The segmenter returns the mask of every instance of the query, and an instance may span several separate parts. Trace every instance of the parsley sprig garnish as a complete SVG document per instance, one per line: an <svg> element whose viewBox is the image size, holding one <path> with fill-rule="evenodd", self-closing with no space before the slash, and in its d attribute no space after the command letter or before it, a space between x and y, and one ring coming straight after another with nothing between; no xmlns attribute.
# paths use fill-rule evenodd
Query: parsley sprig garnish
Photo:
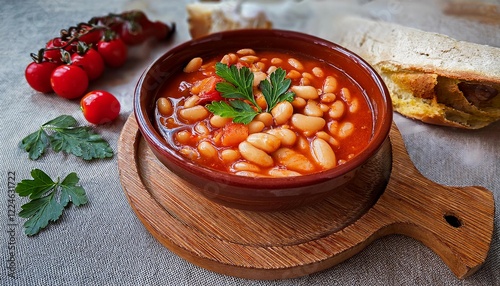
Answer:
<svg viewBox="0 0 500 286"><path fill-rule="evenodd" d="M101 136L93 132L89 126L78 126L76 120L71 116L65 114L43 124L38 130L23 138L18 146L29 153L29 159L36 160L42 156L49 146L56 152L62 151L66 153L72 154L85 160L91 160L97 158L107 158L113 156L113 151L108 142L104 140Z"/></svg>
<svg viewBox="0 0 500 286"><path fill-rule="evenodd" d="M283 69L279 68L269 75L269 79L261 81L259 86L266 101L267 106L265 111L257 104L253 91L253 85L254 75L248 67L237 68L236 65L228 66L220 62L216 64L216 74L226 81L217 83L216 90L220 92L222 97L228 99L228 101L217 101L207 105L207 109L214 114L224 117L233 118L233 122L249 124L258 113L271 111L279 102L286 101L292 102L295 93L288 91L291 84L291 79L285 78L286 73Z"/></svg>
<svg viewBox="0 0 500 286"><path fill-rule="evenodd" d="M30 201L21 206L21 210L18 216L29 219L24 224L26 235L30 236L34 235L47 226L49 222L57 221L62 214L66 206L71 202L76 206L85 205L88 201L85 191L82 187L78 185L79 179L76 173L69 173L62 181L58 178L55 182L45 173L38 169L34 169L31 173L33 180L26 179L17 184L15 191L22 197L29 197Z"/></svg>

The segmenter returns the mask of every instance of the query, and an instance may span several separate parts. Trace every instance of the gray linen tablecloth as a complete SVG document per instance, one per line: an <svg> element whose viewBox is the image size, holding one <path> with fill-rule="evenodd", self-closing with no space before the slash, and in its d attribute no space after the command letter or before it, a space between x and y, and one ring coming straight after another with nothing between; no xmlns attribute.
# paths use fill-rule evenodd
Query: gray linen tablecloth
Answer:
<svg viewBox="0 0 500 286"><path fill-rule="evenodd" d="M119 70L106 72L102 78L92 84L91 89L106 89L117 96L122 106L120 117L113 123L101 126L96 129L117 152L118 137L125 121L132 112L132 100L135 83L146 66L171 47L189 39L184 1L121 0L99 1L28 0L14 1L3 0L0 9L0 223L0 285L500 285L500 232L495 228L490 252L483 267L475 274L464 280L458 280L437 255L419 242L405 236L393 235L377 240L360 253L329 270L295 279L272 281L245 280L214 273L194 265L177 256L155 240L134 214L122 189L118 173L117 156L109 160L86 162L73 156L50 151L38 161L29 160L26 152L18 148L19 141L47 121L63 114L73 115L80 124L86 124L77 101L64 100L52 94L37 93L30 88L24 78L25 67L31 61L29 54L41 48L47 40L58 35L59 30L89 19L94 16L136 8L144 9L151 19L177 23L177 32L171 43L149 43L133 48L127 64ZM496 204L500 203L500 123L475 132L427 125L404 118L396 114L395 120L402 134L413 162L423 175L440 184L461 186L478 185L486 187L494 193ZM14 184L30 177L30 171L35 168L42 169L53 178L66 176L69 172L76 172L89 197L89 203L82 207L69 207L58 222L50 225L35 237L26 237L22 226L25 220L12 214L13 209L18 212L27 199L17 196L11 197ZM437 16L435 7L423 3L423 14L415 13L411 1L365 1L355 3L368 12L378 11L376 16L437 32L445 32L457 38L500 47L500 34L497 26L479 26L472 22L460 27L452 20ZM307 28L324 23L325 19L319 19L315 22L306 16L308 9L296 9L289 13L283 8L270 11L285 17L275 19L277 28L288 28L316 34L316 30ZM308 1L309 8L327 1ZM500 221L498 209L495 214L495 225ZM298 1L289 1L292 6Z"/></svg>

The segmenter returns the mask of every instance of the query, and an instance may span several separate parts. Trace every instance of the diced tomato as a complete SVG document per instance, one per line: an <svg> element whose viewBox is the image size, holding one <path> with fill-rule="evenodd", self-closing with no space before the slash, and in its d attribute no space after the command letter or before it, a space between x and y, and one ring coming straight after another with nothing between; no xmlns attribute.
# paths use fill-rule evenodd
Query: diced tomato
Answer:
<svg viewBox="0 0 500 286"><path fill-rule="evenodd" d="M216 85L217 83L222 81L221 77L216 76L212 76L196 82L195 82L193 86L191 88L191 93L197 95L201 94L202 93L208 93L214 91L216 91Z"/></svg>
<svg viewBox="0 0 500 286"><path fill-rule="evenodd" d="M223 133L221 138L221 142L222 146L226 146L227 147L232 146L236 146L247 138L249 134L248 126L244 124L240 123L229 123L224 126L222 130Z"/></svg>
<svg viewBox="0 0 500 286"><path fill-rule="evenodd" d="M200 104L203 104L214 101L218 101L222 100L222 97L220 93L216 90L214 90L207 92L203 92L199 94L200 101L199 99L198 103Z"/></svg>

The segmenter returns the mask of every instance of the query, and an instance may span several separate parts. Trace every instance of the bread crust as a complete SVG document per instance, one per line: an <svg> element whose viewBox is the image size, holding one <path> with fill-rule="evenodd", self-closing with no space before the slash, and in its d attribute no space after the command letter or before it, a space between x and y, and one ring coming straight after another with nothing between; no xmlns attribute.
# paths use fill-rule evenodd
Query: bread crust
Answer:
<svg viewBox="0 0 500 286"><path fill-rule="evenodd" d="M500 119L500 56L500 48L459 41L444 35L419 30L391 23L374 21L358 17L346 17L335 21L336 30L332 33L332 40L360 55L381 74L390 91L395 111L407 117L433 124L470 129L482 128ZM483 101L472 100L474 96L470 96L459 87L462 82L473 84L491 91L491 97Z"/></svg>
<svg viewBox="0 0 500 286"><path fill-rule="evenodd" d="M266 14L262 11L252 6L248 7L238 2L199 2L186 5L188 16L189 31L192 38L197 38L216 32L230 30L249 28L269 29L272 28L272 22L268 20Z"/></svg>

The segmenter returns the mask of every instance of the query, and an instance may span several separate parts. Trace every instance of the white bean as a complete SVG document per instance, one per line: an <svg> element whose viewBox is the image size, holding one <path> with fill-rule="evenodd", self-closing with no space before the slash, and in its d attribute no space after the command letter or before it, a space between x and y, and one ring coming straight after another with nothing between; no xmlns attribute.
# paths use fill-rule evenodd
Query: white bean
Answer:
<svg viewBox="0 0 500 286"><path fill-rule="evenodd" d="M338 136L341 138L345 138L351 135L354 131L354 125L350 122L344 122L340 123L338 131Z"/></svg>
<svg viewBox="0 0 500 286"><path fill-rule="evenodd" d="M261 170L261 168L251 163L245 162L237 162L232 165L232 168L237 171L245 171L256 172L260 172Z"/></svg>
<svg viewBox="0 0 500 286"><path fill-rule="evenodd" d="M321 132L317 132L316 135L317 137L322 139L329 143L330 145L335 147L339 147L340 145L339 141L337 140L332 136L326 132L324 131L319 131Z"/></svg>
<svg viewBox="0 0 500 286"><path fill-rule="evenodd" d="M254 74L253 86L255 87L259 85L261 81L266 80L267 76L267 74L263 72L260 71L252 73Z"/></svg>
<svg viewBox="0 0 500 286"><path fill-rule="evenodd" d="M280 58L272 58L271 60L271 64L276 65L278 65L282 63L284 61Z"/></svg>
<svg viewBox="0 0 500 286"><path fill-rule="evenodd" d="M190 60L190 61L185 67L183 71L186 73L191 73L197 71L201 68L203 61L201 57L196 57Z"/></svg>
<svg viewBox="0 0 500 286"><path fill-rule="evenodd" d="M168 98L162 97L158 99L157 104L159 113L163 116L170 116L173 112L173 108L172 104Z"/></svg>
<svg viewBox="0 0 500 286"><path fill-rule="evenodd" d="M200 98L199 97L198 95L192 95L184 101L184 105L182 105L186 108L189 108L194 106L198 103Z"/></svg>
<svg viewBox="0 0 500 286"><path fill-rule="evenodd" d="M256 120L261 121L265 126L269 126L273 124L273 119L272 114L271 114L267 112L262 112L264 113L260 113L253 119Z"/></svg>
<svg viewBox="0 0 500 286"><path fill-rule="evenodd" d="M213 127L220 128L224 127L224 126L232 121L232 118L222 117L218 115L213 115L210 119L210 123Z"/></svg>
<svg viewBox="0 0 500 286"><path fill-rule="evenodd" d="M180 154L189 159L194 160L198 158L199 156L198 152L193 148L189 146L185 146L179 150Z"/></svg>
<svg viewBox="0 0 500 286"><path fill-rule="evenodd" d="M257 133L262 131L265 127L265 125L263 122L253 119L255 120L251 121L248 125L248 128L249 134Z"/></svg>
<svg viewBox="0 0 500 286"><path fill-rule="evenodd" d="M208 117L210 113L205 107L200 105L196 105L196 106L188 108L182 109L179 112L179 116L183 119L189 122L194 122L202 120Z"/></svg>
<svg viewBox="0 0 500 286"><path fill-rule="evenodd" d="M314 67L312 70L313 74L317 77L320 78L324 77L324 73L323 70L319 67Z"/></svg>
<svg viewBox="0 0 500 286"><path fill-rule="evenodd" d="M294 108L300 109L305 107L307 103L306 100L300 97L296 96L291 103L292 104Z"/></svg>
<svg viewBox="0 0 500 286"><path fill-rule="evenodd" d="M314 165L303 155L289 148L281 148L273 153L273 157L279 164L283 165L288 169L293 171L302 172L309 172L314 170Z"/></svg>
<svg viewBox="0 0 500 286"><path fill-rule="evenodd" d="M326 93L334 93L337 88L337 81L335 77L331 76L327 76L325 79L323 87L323 92Z"/></svg>
<svg viewBox="0 0 500 286"><path fill-rule="evenodd" d="M240 153L236 150L230 149L226 149L222 151L221 152L221 158L225 163L229 163L234 162L240 158L242 158L241 157Z"/></svg>
<svg viewBox="0 0 500 286"><path fill-rule="evenodd" d="M239 60L247 63L251 63L250 64L255 62L259 60L259 57L251 55L247 55L247 56L240 57L240 59Z"/></svg>
<svg viewBox="0 0 500 286"><path fill-rule="evenodd" d="M286 77L292 79L297 79L301 78L301 76L300 72L299 72L295 70L292 70L287 73Z"/></svg>
<svg viewBox="0 0 500 286"><path fill-rule="evenodd" d="M284 128L274 128L276 129L271 129L266 132L279 138L282 146L293 146L295 143L297 139L297 135L292 130Z"/></svg>
<svg viewBox="0 0 500 286"><path fill-rule="evenodd" d="M313 133L321 130L325 126L326 122L324 118L320 117L309 116L301 114L295 113L291 118L291 124L297 129L303 132L308 132Z"/></svg>
<svg viewBox="0 0 500 286"><path fill-rule="evenodd" d="M198 144L197 148L200 155L206 158L214 158L218 156L218 152L217 150L210 142L206 141L203 141Z"/></svg>
<svg viewBox="0 0 500 286"><path fill-rule="evenodd" d="M274 163L274 162L271 156L266 153L266 152L261 150L249 143L245 141L243 141L238 145L238 149L242 157L246 159L248 161L262 167L271 167Z"/></svg>
<svg viewBox="0 0 500 286"><path fill-rule="evenodd" d="M335 94L330 92L331 93L323 93L321 96L321 102L326 103L332 103L336 100L336 96Z"/></svg>
<svg viewBox="0 0 500 286"><path fill-rule="evenodd" d="M307 85L309 86L292 86L291 89L295 94L295 95L305 99L317 99L319 96L317 89L315 87L311 86Z"/></svg>
<svg viewBox="0 0 500 286"><path fill-rule="evenodd" d="M287 177L300 176L301 174L297 172L285 169L275 168L273 168L269 170L268 175L269 175L273 177Z"/></svg>
<svg viewBox="0 0 500 286"><path fill-rule="evenodd" d="M184 130L183 130L175 133L175 139L181 144L186 144L189 142L192 135L190 131Z"/></svg>
<svg viewBox="0 0 500 286"><path fill-rule="evenodd" d="M248 55L254 55L256 54L254 50L249 48L243 48L245 49L241 49L236 52L239 55L245 56Z"/></svg>
<svg viewBox="0 0 500 286"><path fill-rule="evenodd" d="M287 101L283 101L279 103L271 110L271 113L274 119L274 121L277 125L281 125L285 123L289 120L293 113L293 107L291 103Z"/></svg>
<svg viewBox="0 0 500 286"><path fill-rule="evenodd" d="M336 156L333 150L328 143L324 140L320 138L317 138L312 141L311 146L311 152L314 159L322 168L326 169L330 169L336 166Z"/></svg>
<svg viewBox="0 0 500 286"><path fill-rule="evenodd" d="M314 100L308 100L303 112L306 115L310 116L321 117L323 116L323 112L316 101Z"/></svg>
<svg viewBox="0 0 500 286"><path fill-rule="evenodd" d="M354 98L356 99L352 99L349 105L349 112L351 113L355 113L357 112L359 108L359 104L358 99Z"/></svg>
<svg viewBox="0 0 500 286"><path fill-rule="evenodd" d="M247 138L246 141L253 145L254 146L268 153L272 153L273 152L279 148L281 144L281 140L277 137L273 135L272 134L259 132L259 133L250 134Z"/></svg>
<svg viewBox="0 0 500 286"><path fill-rule="evenodd" d="M343 98L344 98L345 101L349 103L351 100L351 94L349 89L344 87L344 88L341 89L341 93Z"/></svg>
<svg viewBox="0 0 500 286"><path fill-rule="evenodd" d="M328 113L329 117L335 120L341 119L344 114L345 110L345 106L343 102L340 100L336 100L330 107L330 109Z"/></svg>
<svg viewBox="0 0 500 286"><path fill-rule="evenodd" d="M293 67L299 71L305 70L304 69L304 67L302 63L298 60L294 58L289 58L288 61L289 64Z"/></svg>

